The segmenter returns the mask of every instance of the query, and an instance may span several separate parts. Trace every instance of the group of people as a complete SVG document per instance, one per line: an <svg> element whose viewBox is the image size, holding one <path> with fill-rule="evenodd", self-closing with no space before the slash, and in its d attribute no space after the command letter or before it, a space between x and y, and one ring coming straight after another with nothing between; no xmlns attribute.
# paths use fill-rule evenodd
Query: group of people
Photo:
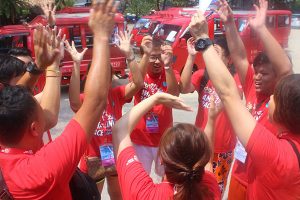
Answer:
<svg viewBox="0 0 300 200"><path fill-rule="evenodd" d="M31 53L23 49L13 49L6 55L0 55L0 168L10 196L14 199L72 199L69 183L77 167L94 180L100 194L106 179L111 199L221 199L225 186L229 184L228 199L300 199L300 95L300 75L293 74L291 61L280 45L269 32L265 25L268 2L264 0L259 0L259 6L255 5L256 13L254 18L249 19L249 25L257 34L264 46L264 52L259 53L251 64L248 60L245 48L237 30L231 9L225 0L220 0L217 12L225 27L225 37L213 40L209 39L206 19L201 10L192 16L189 30L192 36L187 42L188 57L181 74L172 69L173 60L172 47L156 38L144 36L141 46L141 61L137 62L130 43L131 37L128 33L119 33L118 46L125 56L130 70L129 84L115 86L110 61L109 42L114 26L114 17L119 3L112 0L93 1L89 22L89 26L93 34L93 54L86 79L81 84L80 77L80 65L86 51L78 52L73 42L69 43L59 30L37 25L34 31L34 45L35 61L31 57ZM74 62L69 88L69 99L71 108L75 114L60 136L47 144L42 135L57 124L60 102L60 88L61 74L59 67L65 51L70 54ZM188 93L197 91L199 103L196 122L173 124L172 108L192 111L179 97L179 93ZM195 56L201 53L205 63L205 68L192 73ZM37 81L43 73L46 82L41 93L35 94L34 90ZM45 6L45 13L51 26L55 23L54 9L50 6ZM134 107L122 116L122 106L134 99ZM154 183L150 176L151 168L154 162L156 176L161 178L159 183ZM227 179L231 165L232 169L231 178Z"/></svg>

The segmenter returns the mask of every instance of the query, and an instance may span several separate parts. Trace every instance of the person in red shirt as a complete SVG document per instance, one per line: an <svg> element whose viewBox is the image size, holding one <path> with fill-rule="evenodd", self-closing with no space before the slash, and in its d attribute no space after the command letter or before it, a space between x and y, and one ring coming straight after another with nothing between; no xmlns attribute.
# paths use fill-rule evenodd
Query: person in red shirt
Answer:
<svg viewBox="0 0 300 200"><path fill-rule="evenodd" d="M81 157L86 149L106 104L111 74L109 63L109 42L110 34L114 25L114 14L116 13L118 4L112 1L104 1L93 5L93 9L90 16L89 25L94 35L94 43L93 54L103 56L93 56L91 68L87 80L85 90L85 100L82 106L67 126L61 136L57 137L53 142L41 147L43 133L45 124L45 120L41 106L37 102L28 90L23 87L17 86L9 86L0 91L0 141L1 145L0 160L1 170L9 190L14 199L72 199L69 184L71 178ZM56 42L53 51L49 51L52 45L49 45L50 35L44 27L34 31L34 41L36 51L44 55L42 63L51 65L59 54L53 54L54 51L60 53L59 49L61 42ZM57 79L55 72L49 73L47 76Z"/></svg>
<svg viewBox="0 0 300 200"><path fill-rule="evenodd" d="M248 159L247 162L248 167L246 173L246 177L248 181L245 199L299 199L300 195L300 156L299 152L300 148L300 127L299 123L300 117L300 86L299 88L300 75L286 75L279 81L271 98L269 104L269 120L278 127L277 132L273 133L256 120L254 116L247 109L241 99L234 80L228 71L222 60L218 58L217 53L212 46L207 43L199 49L202 53L211 80L219 96L223 103L224 108L229 118L235 133L242 145L246 147L246 151ZM192 19L190 26L191 33L196 40L201 42L209 40L208 33L207 23L203 13L198 12ZM258 15L265 13L264 9L267 9L267 1L261 0ZM274 39L269 35L269 40ZM251 20L250 23L256 23ZM257 18L252 20L258 20Z"/></svg>
<svg viewBox="0 0 300 200"><path fill-rule="evenodd" d="M205 199L220 199L220 191L214 176L211 172L212 168L210 161L212 154L211 148L213 135L214 120L216 116L212 115L208 122L209 126L206 130L205 134L192 124L179 123L167 129L164 133L160 141L158 152L158 157L165 171L162 183L155 184L143 167L136 153L130 138L130 134L141 118L155 106L161 104L178 109L191 110L191 108L187 106L178 97L162 92L160 92L153 95L136 105L118 121L113 128L113 142L117 159L117 169L119 176L119 180L123 199L139 199L148 200L155 199L159 200L168 199L188 200Z"/></svg>
<svg viewBox="0 0 300 200"><path fill-rule="evenodd" d="M200 128L204 129L206 125L208 116L208 112L210 105L210 97L212 94L215 98L215 103L221 106L221 102L208 76L206 69L201 69L192 74L192 70L195 58L197 52L194 46L194 38L191 37L187 42L188 52L189 54L184 68L181 75L180 86L181 93L188 93L196 91L198 92L198 100L199 102L195 125ZM229 121L224 111L218 115L216 122L215 130L214 151L213 170L220 188L221 192L223 192L231 164L233 160L233 151L236 144L236 139ZM222 37L217 38L213 41L214 47L218 53L218 54L233 75L236 81L239 88L243 88L242 87L239 82L238 76L235 72L234 66L230 63L230 59L229 50L227 45L226 38Z"/></svg>
<svg viewBox="0 0 300 200"><path fill-rule="evenodd" d="M219 11L220 18L225 26L225 30L231 57L236 68L241 82L242 83L246 101L246 105L249 111L258 122L276 135L277 127L273 124L270 123L267 116L270 97L273 93L276 83L284 76L292 73L292 65L288 57L280 45L274 38L267 29L265 24L266 20L267 4L265 1L260 1L260 9L256 5L255 7L257 11L256 17L248 22L250 26L261 40L264 47L264 52L259 53L253 61L253 66L251 66L247 58L246 50L240 37L235 24L232 12L226 1L222 1ZM248 182L247 178L248 158L247 154L243 145L239 141L235 150L235 161L233 166L232 175L229 191L229 199L246 199L246 191Z"/></svg>
<svg viewBox="0 0 300 200"><path fill-rule="evenodd" d="M121 195L117 175L115 168L115 162L112 143L112 127L115 123L122 115L122 108L125 103L129 103L136 92L140 90L143 86L143 78L138 67L130 42L131 38L127 32L120 32L119 40L120 42L119 47L126 57L132 76L132 81L124 85L118 86L113 88L112 85L108 92L107 105L100 119L88 148L81 159L79 167L82 171L90 175L97 183L97 184L100 195L103 188L105 177L107 181L108 192L112 200L121 199ZM80 64L87 49L85 49L80 53L78 53L73 42L71 47L67 40L66 43L66 49L70 54L74 62L74 66L71 77L69 89L69 95L70 105L75 114L80 108L84 101L84 94L80 94ZM102 173L92 173L93 169L91 168L96 168L98 172L102 171ZM94 162L96 162L96 167L92 167Z"/></svg>
<svg viewBox="0 0 300 200"><path fill-rule="evenodd" d="M149 36L145 36L142 41L141 47L142 57L140 67L144 80L144 87L134 96L134 106L148 98L157 92L167 92L174 95L179 95L179 89L178 84L179 76L178 72L172 70L173 57L172 46L164 44L159 39ZM139 122L131 134L131 138L135 148L138 157L147 173L150 173L153 161L155 164L155 171L156 175L161 176L163 173L163 169L157 159L157 152L160 139L164 131L173 124L172 109L164 106L165 105L157 105L152 108Z"/></svg>

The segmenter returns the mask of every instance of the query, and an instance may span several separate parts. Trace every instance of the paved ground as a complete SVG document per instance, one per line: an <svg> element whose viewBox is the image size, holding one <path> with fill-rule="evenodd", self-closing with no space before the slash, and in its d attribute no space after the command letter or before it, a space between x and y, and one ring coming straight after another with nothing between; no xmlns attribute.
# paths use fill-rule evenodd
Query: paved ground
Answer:
<svg viewBox="0 0 300 200"><path fill-rule="evenodd" d="M68 88L66 87L62 87L61 104L60 114L59 117L59 121L56 127L52 129L51 133L55 134L55 137L59 135L62 131L66 124L71 118L73 116L73 112L70 110L68 96L68 92L67 94ZM175 122L185 122L194 123L195 118L197 109L197 93L191 93L193 94L180 95L188 105L192 106L195 112L185 112L176 110L175 109L173 113ZM291 56L294 66L294 73L300 73L300 30L293 29L291 32L290 37L288 52ZM106 186L103 191L102 199L106 200L110 198L109 197L106 191ZM125 104L123 111L126 112L131 108L132 104Z"/></svg>

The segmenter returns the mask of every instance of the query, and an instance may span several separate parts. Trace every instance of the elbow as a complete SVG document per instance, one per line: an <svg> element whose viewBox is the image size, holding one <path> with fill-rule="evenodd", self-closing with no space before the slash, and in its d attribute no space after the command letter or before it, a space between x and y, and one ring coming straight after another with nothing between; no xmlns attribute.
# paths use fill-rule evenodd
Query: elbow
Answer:
<svg viewBox="0 0 300 200"><path fill-rule="evenodd" d="M45 113L46 122L45 131L47 131L52 128L56 126L58 122L58 112L57 114Z"/></svg>
<svg viewBox="0 0 300 200"><path fill-rule="evenodd" d="M82 106L78 103L75 103L70 101L70 107L75 114L80 108Z"/></svg>

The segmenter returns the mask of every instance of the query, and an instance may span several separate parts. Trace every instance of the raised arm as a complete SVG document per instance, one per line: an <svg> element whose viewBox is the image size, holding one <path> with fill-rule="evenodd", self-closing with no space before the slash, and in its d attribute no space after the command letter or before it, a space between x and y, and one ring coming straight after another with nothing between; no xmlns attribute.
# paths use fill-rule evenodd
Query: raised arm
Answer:
<svg viewBox="0 0 300 200"><path fill-rule="evenodd" d="M144 100L135 106L120 119L117 121L113 128L113 137L114 151L117 158L121 151L127 147L132 146L132 143L130 138L130 134L140 119L154 106L158 104L163 104L167 106L175 108L184 110L191 111L191 108L185 105L178 97L165 93L159 93L159 92L155 94Z"/></svg>
<svg viewBox="0 0 300 200"><path fill-rule="evenodd" d="M51 27L55 26L56 22L55 14L56 12L56 5L52 6L54 5L51 3L46 2L48 1L44 1L41 5L41 7L45 15L49 26Z"/></svg>
<svg viewBox="0 0 300 200"><path fill-rule="evenodd" d="M135 94L137 92L143 87L143 83L144 77L141 72L135 59L135 56L132 48L130 43L132 36L127 33L120 32L119 37L120 45L118 45L121 51L125 54L130 70L132 77L132 81L125 86L125 99L131 99Z"/></svg>
<svg viewBox="0 0 300 200"><path fill-rule="evenodd" d="M245 81L249 65L249 61L248 61L246 49L240 36L236 27L234 20L233 13L226 0L220 0L220 7L218 11L219 16L220 14L220 19L221 19L225 26L225 33L231 58L239 76L242 85L244 86Z"/></svg>
<svg viewBox="0 0 300 200"><path fill-rule="evenodd" d="M254 128L256 125L256 121L249 112L244 105L240 97L239 91L233 78L225 65L219 57L212 45L203 51L203 56L210 79L215 87L218 94L223 103L226 112L230 120L235 133L243 145L246 146ZM203 15L200 11L193 16L190 25L190 29L193 36L197 40L201 38L209 38L208 34L208 30L207 23Z"/></svg>
<svg viewBox="0 0 300 200"><path fill-rule="evenodd" d="M161 58L164 65L165 72L166 76L167 88L168 93L177 96L179 95L179 86L173 70L172 63L173 65L173 51L171 46L169 45L162 45L161 50L162 48Z"/></svg>
<svg viewBox="0 0 300 200"><path fill-rule="evenodd" d="M196 91L195 90L195 88L191 81L193 66L197 52L194 47L195 39L192 37L188 39L187 44L188 56L184 67L181 74L180 83L180 92L184 94L188 93Z"/></svg>
<svg viewBox="0 0 300 200"><path fill-rule="evenodd" d="M80 99L80 65L85 53L86 53L87 49L86 47L80 54L76 49L75 46L74 41L72 41L72 45L71 46L67 40L65 42L66 50L70 55L72 57L73 63L72 75L71 76L69 88L69 96L70 106L73 111L76 112L79 110L82 104L81 100Z"/></svg>
<svg viewBox="0 0 300 200"><path fill-rule="evenodd" d="M92 60L91 67L87 76L84 92L85 98L81 107L75 115L74 119L78 122L85 131L87 135L87 139L90 140L92 136L101 115L106 106L107 101L107 97L110 86L111 78L110 56L109 47L109 40L115 23L114 18L119 2L115 3L114 4L114 0L105 1L93 1L93 5L90 16L89 25L93 33L94 42L93 45L93 55Z"/></svg>
<svg viewBox="0 0 300 200"><path fill-rule="evenodd" d="M150 36L146 36L142 39L141 46L143 53L141 60L139 64L139 68L144 79L145 76L147 71L147 67L149 63L149 59L150 55L151 52L153 47L153 42L152 44L153 38Z"/></svg>
<svg viewBox="0 0 300 200"><path fill-rule="evenodd" d="M249 24L252 29L257 33L262 42L264 46L265 52L269 59L275 71L278 80L283 77L283 76L288 75L293 73L292 68L292 64L286 53L284 51L280 44L278 42L269 31L266 26L266 17L268 6L268 1L263 0L259 0L259 7L256 5L254 5L256 12L255 18L250 18L249 20Z"/></svg>

